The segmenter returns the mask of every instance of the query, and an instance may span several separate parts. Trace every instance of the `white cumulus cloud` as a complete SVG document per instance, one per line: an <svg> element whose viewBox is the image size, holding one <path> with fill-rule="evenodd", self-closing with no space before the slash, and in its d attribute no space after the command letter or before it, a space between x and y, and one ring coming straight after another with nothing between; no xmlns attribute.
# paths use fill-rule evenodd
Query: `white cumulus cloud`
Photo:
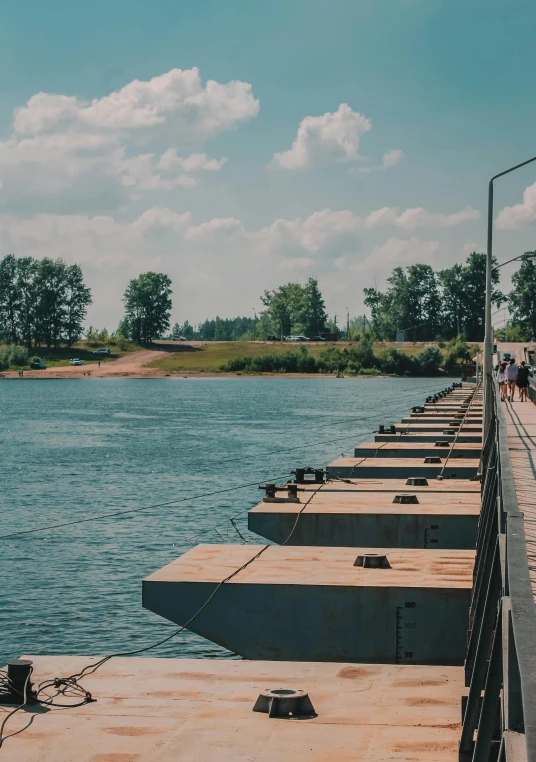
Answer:
<svg viewBox="0 0 536 762"><path fill-rule="evenodd" d="M39 93L31 97L24 106L15 110L12 135L0 141L0 198L14 209L19 205L22 210L41 209L52 200L65 203L67 212L74 206L82 208L111 208L149 191L168 191L178 187L188 188L196 185L198 173L220 171L226 158L211 158L203 153L184 150L257 115L259 104L252 94L250 84L238 81L223 84L210 80L203 85L197 68L187 70L175 69L147 81L134 80L117 91L98 99L87 101L75 96ZM157 141L171 146L162 153L151 151L139 152L138 144L147 145Z"/></svg>
<svg viewBox="0 0 536 762"><path fill-rule="evenodd" d="M320 116L308 116L303 119L298 128L297 134L290 150L274 154L273 163L281 168L290 169L302 168L317 164L354 161L360 158L358 152L361 135L371 129L371 121L358 112L353 111L348 104L342 103L336 112L327 112Z"/></svg>
<svg viewBox="0 0 536 762"><path fill-rule="evenodd" d="M536 220L536 182L530 186L526 188L523 194L523 199L521 203L503 208L497 216L496 224L498 228L505 229L515 229L531 223Z"/></svg>

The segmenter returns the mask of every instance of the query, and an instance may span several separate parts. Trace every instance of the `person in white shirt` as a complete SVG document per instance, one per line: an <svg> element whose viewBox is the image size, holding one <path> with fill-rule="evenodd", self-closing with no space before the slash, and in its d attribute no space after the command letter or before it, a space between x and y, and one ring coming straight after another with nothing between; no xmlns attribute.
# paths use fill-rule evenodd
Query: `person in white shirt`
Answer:
<svg viewBox="0 0 536 762"><path fill-rule="evenodd" d="M497 375L497 381L499 385L500 393L500 397L501 401L506 401L507 388L506 369L506 363L503 362L499 365Z"/></svg>
<svg viewBox="0 0 536 762"><path fill-rule="evenodd" d="M508 401L514 401L514 397L518 372L518 368L515 363L515 359L511 357L509 364L506 368L506 375L508 390Z"/></svg>

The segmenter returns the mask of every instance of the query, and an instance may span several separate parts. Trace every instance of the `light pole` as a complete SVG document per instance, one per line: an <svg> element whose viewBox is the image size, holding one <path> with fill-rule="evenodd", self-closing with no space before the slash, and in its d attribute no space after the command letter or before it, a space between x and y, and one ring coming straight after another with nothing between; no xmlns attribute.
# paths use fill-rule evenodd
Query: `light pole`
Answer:
<svg viewBox="0 0 536 762"><path fill-rule="evenodd" d="M490 401L490 393L492 380L493 332L491 314L492 281L493 259L492 247L493 243L493 194L494 188L493 184L495 180L535 161L536 156L493 176L489 181L488 194L487 252L486 265L485 304L485 330L483 366L484 400L483 441L485 442L488 431L491 416Z"/></svg>
<svg viewBox="0 0 536 762"><path fill-rule="evenodd" d="M348 344L350 341L350 328L349 311L347 307L346 306L347 316L347 325L346 340Z"/></svg>

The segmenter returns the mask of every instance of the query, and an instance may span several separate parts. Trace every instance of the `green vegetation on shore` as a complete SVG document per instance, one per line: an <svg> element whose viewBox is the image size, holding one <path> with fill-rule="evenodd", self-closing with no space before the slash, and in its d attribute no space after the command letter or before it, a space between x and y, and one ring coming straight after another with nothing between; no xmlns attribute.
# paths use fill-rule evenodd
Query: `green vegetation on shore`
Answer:
<svg viewBox="0 0 536 762"><path fill-rule="evenodd" d="M380 343L373 345L370 338L365 337L359 342L348 346L315 344L303 345L295 348L287 343L276 343L270 344L246 342L234 342L202 345L197 347L182 345L165 357L151 362L148 366L168 373L193 372L266 373L318 373L323 374L344 373L352 375L377 375L384 374L413 376L438 374L440 367L454 365L471 359L472 349L459 339L454 339L441 349L438 345L414 346L399 348Z"/></svg>
<svg viewBox="0 0 536 762"><path fill-rule="evenodd" d="M77 358L83 360L86 365L99 362L107 362L118 359L126 354L137 351L144 348L136 344L126 341L121 337L109 337L106 342L101 342L94 339L76 342L71 348L61 347L28 351L26 347L18 345L0 345L0 371L24 369L28 369L31 362L41 361L49 368L68 366L70 358ZM105 346L110 348L110 355L106 356L92 354L94 350Z"/></svg>

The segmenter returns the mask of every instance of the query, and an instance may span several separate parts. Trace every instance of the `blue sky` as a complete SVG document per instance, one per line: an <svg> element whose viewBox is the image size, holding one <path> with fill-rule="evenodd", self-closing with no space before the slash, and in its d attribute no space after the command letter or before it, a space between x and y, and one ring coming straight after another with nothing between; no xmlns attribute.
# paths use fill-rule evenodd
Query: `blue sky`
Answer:
<svg viewBox="0 0 536 762"><path fill-rule="evenodd" d="M362 288L384 281L392 267L422 260L440 268L462 260L470 249L484 245L488 176L536 153L533 42L536 8L527 0L347 0L272 0L271 4L245 1L96 0L90 4L28 1L4 9L0 37L0 252L62 257L81 263L95 294L89 321L113 329L121 314L121 295L129 278L150 268L170 273L174 284L174 319L196 321L215 315L251 314L263 289L291 280L318 276L331 313L362 312ZM536 164L497 184L497 254L501 260L535 247ZM512 271L504 270L504 288Z"/></svg>

